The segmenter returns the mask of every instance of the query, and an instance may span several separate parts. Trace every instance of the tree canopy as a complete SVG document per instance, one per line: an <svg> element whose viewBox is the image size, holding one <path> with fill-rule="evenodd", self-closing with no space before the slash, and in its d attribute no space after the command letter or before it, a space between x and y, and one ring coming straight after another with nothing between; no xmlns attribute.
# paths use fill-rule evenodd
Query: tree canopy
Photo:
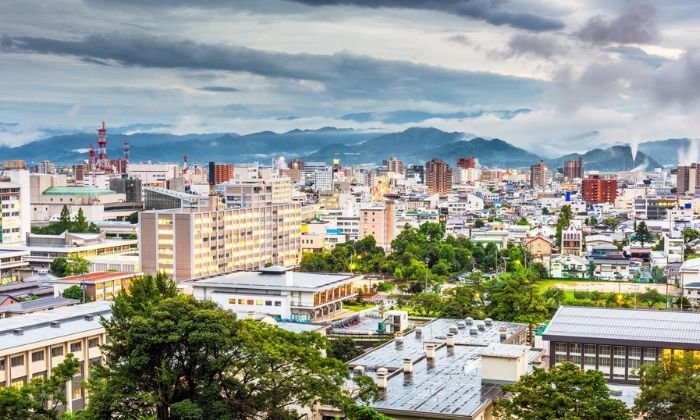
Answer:
<svg viewBox="0 0 700 420"><path fill-rule="evenodd" d="M657 363L641 366L640 393L635 400L634 412L648 419L693 420L700 419L700 359L696 352L688 351L681 355L664 355Z"/></svg>
<svg viewBox="0 0 700 420"><path fill-rule="evenodd" d="M624 403L609 396L609 392L602 373L594 370L583 371L573 364L569 363L564 363L547 370L535 368L533 373L525 375L514 385L503 385L503 390L513 397L500 399L496 405L496 413L499 418L531 420L570 419L628 420L632 418Z"/></svg>
<svg viewBox="0 0 700 420"><path fill-rule="evenodd" d="M32 233L39 234L58 235L67 231L73 233L99 233L99 228L93 223L89 222L81 208L79 208L75 218L71 220L70 211L66 205L64 205L61 211L58 221L49 224L45 226L32 228Z"/></svg>

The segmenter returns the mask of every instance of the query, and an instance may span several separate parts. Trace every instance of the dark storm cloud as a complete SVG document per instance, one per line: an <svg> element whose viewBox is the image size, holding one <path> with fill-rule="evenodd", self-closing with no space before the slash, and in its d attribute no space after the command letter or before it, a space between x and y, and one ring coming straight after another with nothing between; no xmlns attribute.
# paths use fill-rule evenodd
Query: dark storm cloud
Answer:
<svg viewBox="0 0 700 420"><path fill-rule="evenodd" d="M504 2L492 0L287 0L291 2L315 7L328 6L350 6L374 8L384 8L424 10L440 12L484 21L497 26L506 26L533 31L543 31L558 30L564 28L564 23L560 20L531 13L521 13L508 11L501 7ZM229 0L125 0L119 4L128 3L139 6L146 5L164 7L173 6L230 8L241 7L254 9L263 12L275 12L280 6L272 7L264 2L256 2ZM109 4L106 0L88 0L97 3L104 3Z"/></svg>
<svg viewBox="0 0 700 420"><path fill-rule="evenodd" d="M613 43L622 44L643 44L652 43L658 40L660 35L656 23L656 15L654 7L650 5L638 5L631 6L621 15L614 19L608 19L602 16L596 16L590 19L576 34L582 40L596 44L609 44Z"/></svg>
<svg viewBox="0 0 700 420"><path fill-rule="evenodd" d="M205 44L144 35L114 33L107 35L93 35L80 39L62 40L39 37L4 37L1 41L4 52L50 54L110 62L114 65L201 70L218 70L248 73L271 78L289 79L300 82L302 87L308 86L309 94L327 95L332 99L397 99L424 100L462 104L468 101L479 103L509 103L535 100L542 91L542 82L492 74L463 71L401 61L379 59L344 52L330 55L277 53L221 44Z"/></svg>
<svg viewBox="0 0 700 420"><path fill-rule="evenodd" d="M199 90L207 92L222 93L234 92L238 92L241 90L239 89L234 87L222 86L207 86L199 88Z"/></svg>
<svg viewBox="0 0 700 420"><path fill-rule="evenodd" d="M507 51L503 54L508 57L523 56L530 56L541 57L546 59L550 59L556 56L565 54L567 50L566 46L554 37L529 34L517 34L510 39L507 45Z"/></svg>

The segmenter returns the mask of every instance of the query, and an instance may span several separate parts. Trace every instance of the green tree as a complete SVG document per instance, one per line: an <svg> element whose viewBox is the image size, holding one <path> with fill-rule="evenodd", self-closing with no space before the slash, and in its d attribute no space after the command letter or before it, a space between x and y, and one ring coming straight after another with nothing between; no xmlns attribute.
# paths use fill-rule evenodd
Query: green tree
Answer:
<svg viewBox="0 0 700 420"><path fill-rule="evenodd" d="M197 301L191 296L177 294L174 283L162 275L157 277L147 276L133 282L129 290L116 297L111 318L102 322L111 341L103 347L105 365L95 365L89 383L91 397L86 412L87 418L127 418L152 417L167 419L180 417L206 419L289 418L285 408L291 405L310 406L326 400L341 408L346 403L341 388L349 373L342 361L323 355L328 349L328 340L315 332L293 333L268 324L250 320L237 320L235 314L221 309L212 301Z"/></svg>
<svg viewBox="0 0 700 420"><path fill-rule="evenodd" d="M67 264L66 258L62 257L57 257L51 262L50 267L50 271L54 276L59 277L66 277L66 262Z"/></svg>
<svg viewBox="0 0 700 420"><path fill-rule="evenodd" d="M462 319L469 317L480 319L485 318L485 306L483 298L483 288L478 284L464 286L460 286L447 290L441 309L441 316L445 318Z"/></svg>
<svg viewBox="0 0 700 420"><path fill-rule="evenodd" d="M556 244L561 247L562 234L563 230L567 229L573 217L572 211L570 205L565 205L561 207L556 226Z"/></svg>
<svg viewBox="0 0 700 420"><path fill-rule="evenodd" d="M349 337L341 337L330 340L330 346L327 354L329 357L333 357L344 362L351 360L360 355L363 354L362 350L358 347L353 339Z"/></svg>
<svg viewBox="0 0 700 420"><path fill-rule="evenodd" d="M62 294L62 297L72 299L81 300L82 302L83 296L83 289L78 285L74 285L65 289Z"/></svg>
<svg viewBox="0 0 700 420"><path fill-rule="evenodd" d="M641 221L637 226L635 230L635 234L634 239L639 242L640 242L642 247L644 247L644 244L654 241L655 236L648 227L644 221Z"/></svg>
<svg viewBox="0 0 700 420"><path fill-rule="evenodd" d="M82 208L79 208L78 212L76 216L75 220L70 229L71 232L84 233L88 232L90 228L90 224L85 216Z"/></svg>
<svg viewBox="0 0 700 420"><path fill-rule="evenodd" d="M666 298L665 299L665 295L661 294L656 288L646 288L645 292L644 292L639 295L639 300L650 308L654 306L659 303L664 303Z"/></svg>
<svg viewBox="0 0 700 420"><path fill-rule="evenodd" d="M692 229L687 229L682 231L682 236L683 234L684 241L686 244L700 237L700 233L696 230Z"/></svg>
<svg viewBox="0 0 700 420"><path fill-rule="evenodd" d="M475 219L473 223L473 227L476 228L481 228L485 226L485 224L483 220L481 219Z"/></svg>
<svg viewBox="0 0 700 420"><path fill-rule="evenodd" d="M60 233L64 232L70 229L72 225L69 208L64 204L60 213L59 220L56 225Z"/></svg>
<svg viewBox="0 0 700 420"><path fill-rule="evenodd" d="M676 354L663 356L656 364L645 365L641 366L640 393L635 400L634 412L648 419L693 420L700 419L700 359L693 351L687 351L680 355Z"/></svg>
<svg viewBox="0 0 700 420"><path fill-rule="evenodd" d="M0 387L0 418L7 419L39 419L43 420L60 419L63 411L58 407L67 403L65 392L66 383L71 380L78 371L80 363L70 352L63 361L52 369L51 374L48 378L37 377L32 379L29 384L18 387Z"/></svg>
<svg viewBox="0 0 700 420"><path fill-rule="evenodd" d="M531 225L525 217L521 217L521 218L517 223L517 225L527 226Z"/></svg>
<svg viewBox="0 0 700 420"><path fill-rule="evenodd" d="M632 418L624 403L609 396L609 392L602 373L594 370L583 371L573 364L569 363L564 363L547 370L537 368L530 374L524 375L516 384L503 386L503 390L512 397L499 400L496 404L496 414L499 418L531 420L570 419L626 420Z"/></svg>
<svg viewBox="0 0 700 420"><path fill-rule="evenodd" d="M74 253L69 254L65 264L64 273L67 276L85 274L89 272L89 266L90 262L86 259L78 254Z"/></svg>
<svg viewBox="0 0 700 420"><path fill-rule="evenodd" d="M430 316L434 315L439 312L442 304L442 299L438 293L428 292L424 291L414 295L411 297L410 301L416 311L420 313L425 316Z"/></svg>
<svg viewBox="0 0 700 420"><path fill-rule="evenodd" d="M607 218L602 221L610 230L614 232L620 224L620 220L616 218Z"/></svg>
<svg viewBox="0 0 700 420"><path fill-rule="evenodd" d="M535 283L536 275L531 271L527 271L522 268L513 273L507 273L492 281L487 286L488 301L487 312L490 317L499 320L521 322L529 324L530 328L546 320L549 313L544 299Z"/></svg>
<svg viewBox="0 0 700 420"><path fill-rule="evenodd" d="M125 220L132 224L137 224L139 220L139 213L138 211L130 214Z"/></svg>

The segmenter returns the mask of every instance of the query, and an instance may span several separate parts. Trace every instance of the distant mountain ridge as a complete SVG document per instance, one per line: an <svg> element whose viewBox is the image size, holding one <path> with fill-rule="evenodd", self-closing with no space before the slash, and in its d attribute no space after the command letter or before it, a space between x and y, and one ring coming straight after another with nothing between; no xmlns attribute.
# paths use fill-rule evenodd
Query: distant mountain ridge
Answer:
<svg viewBox="0 0 700 420"><path fill-rule="evenodd" d="M187 154L190 163L204 163L210 160L238 163L256 161L267 163L273 157L282 155L289 159L299 158L311 161L329 161L339 158L343 164L378 163L392 155L408 163L421 163L434 157L441 158L453 166L457 158L475 156L484 166L526 168L540 160L538 155L500 139L487 139L463 132L447 132L434 128L413 127L400 132L383 132L379 130L360 130L325 127L317 130L295 129L282 134L268 131L243 135L232 133L218 133L177 135L166 133L109 133L108 155L112 158L121 158L123 142L129 140L131 161L178 162ZM564 161L582 157L587 170L614 171L631 170L635 168L650 170L666 165L675 165L680 155L687 150L693 150L694 143L688 139L671 139L640 143L635 157L630 146L618 143L610 147L594 149L581 154L574 153L551 159L544 159L550 169L561 168ZM14 148L0 147L0 159L23 159L31 164L47 159L63 165L87 160L87 147L91 144L95 145L95 135L91 133L78 133L53 136Z"/></svg>

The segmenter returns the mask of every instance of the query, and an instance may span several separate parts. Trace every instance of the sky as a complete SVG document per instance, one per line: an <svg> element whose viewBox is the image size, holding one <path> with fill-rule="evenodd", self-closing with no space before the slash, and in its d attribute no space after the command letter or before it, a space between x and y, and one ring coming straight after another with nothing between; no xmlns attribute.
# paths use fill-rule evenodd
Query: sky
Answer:
<svg viewBox="0 0 700 420"><path fill-rule="evenodd" d="M413 126L426 126L504 140L549 157L621 142L635 144L643 141L679 137L700 138L700 4L695 0L670 0L648 3L619 0L126 0L2 0L0 10L0 145L16 146L56 133L95 129L101 120L124 131L151 131L176 133L283 131L329 126L373 130L400 130Z"/></svg>

